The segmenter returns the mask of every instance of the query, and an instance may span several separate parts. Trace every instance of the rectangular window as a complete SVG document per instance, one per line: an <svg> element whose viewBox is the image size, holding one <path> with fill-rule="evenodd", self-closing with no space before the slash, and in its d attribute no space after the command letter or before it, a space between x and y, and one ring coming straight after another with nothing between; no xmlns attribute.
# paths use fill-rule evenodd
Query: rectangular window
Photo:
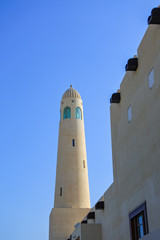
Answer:
<svg viewBox="0 0 160 240"><path fill-rule="evenodd" d="M72 145L74 148L75 144L75 139L72 139Z"/></svg>
<svg viewBox="0 0 160 240"><path fill-rule="evenodd" d="M85 160L83 160L83 166L85 169Z"/></svg>
<svg viewBox="0 0 160 240"><path fill-rule="evenodd" d="M62 196L62 186L60 189L60 196Z"/></svg>
<svg viewBox="0 0 160 240"><path fill-rule="evenodd" d="M153 68L148 75L148 80L149 88L151 89L153 87L154 81L154 73Z"/></svg>
<svg viewBox="0 0 160 240"><path fill-rule="evenodd" d="M148 229L147 213L146 208L146 203L144 202L143 204L138 207L133 211L129 214L130 227L131 239L134 240L138 240L149 232Z"/></svg>
<svg viewBox="0 0 160 240"><path fill-rule="evenodd" d="M132 118L132 113L131 104L128 109L128 122L130 122Z"/></svg>

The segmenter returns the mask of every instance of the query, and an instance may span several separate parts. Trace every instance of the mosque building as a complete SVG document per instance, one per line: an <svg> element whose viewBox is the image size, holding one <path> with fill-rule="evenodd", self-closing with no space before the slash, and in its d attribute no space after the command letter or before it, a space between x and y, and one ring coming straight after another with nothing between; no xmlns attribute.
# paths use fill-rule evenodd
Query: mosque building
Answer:
<svg viewBox="0 0 160 240"><path fill-rule="evenodd" d="M113 93L110 100L111 131L112 143L112 150L113 172L114 180L111 185L92 208L90 208L90 202L88 178L83 113L83 107L82 100L79 93L71 86L64 94L61 101L61 117L59 127L59 134L57 164L55 194L54 207L51 212L50 216L49 235L49 240L154 240L160 240L160 132L160 7L153 8L148 19L148 28L137 50L137 54L132 58L129 59L125 67L126 73L117 92Z"/></svg>

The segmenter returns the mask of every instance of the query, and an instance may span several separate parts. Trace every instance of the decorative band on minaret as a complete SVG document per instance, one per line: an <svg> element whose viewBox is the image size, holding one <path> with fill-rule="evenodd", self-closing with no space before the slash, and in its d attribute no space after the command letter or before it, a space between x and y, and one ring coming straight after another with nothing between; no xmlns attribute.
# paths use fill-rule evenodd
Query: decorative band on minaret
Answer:
<svg viewBox="0 0 160 240"><path fill-rule="evenodd" d="M69 89L64 93L61 101L60 112L59 134L58 145L56 179L55 192L54 207L52 210L50 217L50 234L49 239L52 240L66 239L68 232L65 230L70 228L70 232L74 229L74 225L79 221L81 221L86 214L90 208L90 199L88 178L87 159L86 151L85 134L84 128L83 105L82 100L80 95L71 85ZM68 221L66 218L73 218ZM64 228L65 223L67 227Z"/></svg>

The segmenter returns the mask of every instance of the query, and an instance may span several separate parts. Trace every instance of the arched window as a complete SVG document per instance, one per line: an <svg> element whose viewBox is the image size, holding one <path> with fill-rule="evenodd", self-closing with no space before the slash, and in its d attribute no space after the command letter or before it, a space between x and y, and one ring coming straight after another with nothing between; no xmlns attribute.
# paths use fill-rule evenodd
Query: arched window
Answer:
<svg viewBox="0 0 160 240"><path fill-rule="evenodd" d="M63 119L71 118L71 108L70 107L66 107L64 110L63 115Z"/></svg>
<svg viewBox="0 0 160 240"><path fill-rule="evenodd" d="M75 111L75 115L76 119L81 119L82 121L82 115L81 110L78 106Z"/></svg>

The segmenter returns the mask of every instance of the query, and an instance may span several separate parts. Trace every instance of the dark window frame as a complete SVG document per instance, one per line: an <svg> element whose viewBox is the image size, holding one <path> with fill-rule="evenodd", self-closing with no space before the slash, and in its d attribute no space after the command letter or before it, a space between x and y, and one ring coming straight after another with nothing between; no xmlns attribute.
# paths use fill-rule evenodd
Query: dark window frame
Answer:
<svg viewBox="0 0 160 240"><path fill-rule="evenodd" d="M149 233L148 221L147 212L146 202L144 202L136 208L131 212L129 214L130 231L130 234L131 240L138 240L138 231L137 231L138 229L137 222L136 222L138 218L138 217L142 215L143 220L143 224L144 234L145 235Z"/></svg>
<svg viewBox="0 0 160 240"><path fill-rule="evenodd" d="M62 187L60 187L60 196L62 196Z"/></svg>
<svg viewBox="0 0 160 240"><path fill-rule="evenodd" d="M75 147L75 139L72 139L72 146Z"/></svg>

